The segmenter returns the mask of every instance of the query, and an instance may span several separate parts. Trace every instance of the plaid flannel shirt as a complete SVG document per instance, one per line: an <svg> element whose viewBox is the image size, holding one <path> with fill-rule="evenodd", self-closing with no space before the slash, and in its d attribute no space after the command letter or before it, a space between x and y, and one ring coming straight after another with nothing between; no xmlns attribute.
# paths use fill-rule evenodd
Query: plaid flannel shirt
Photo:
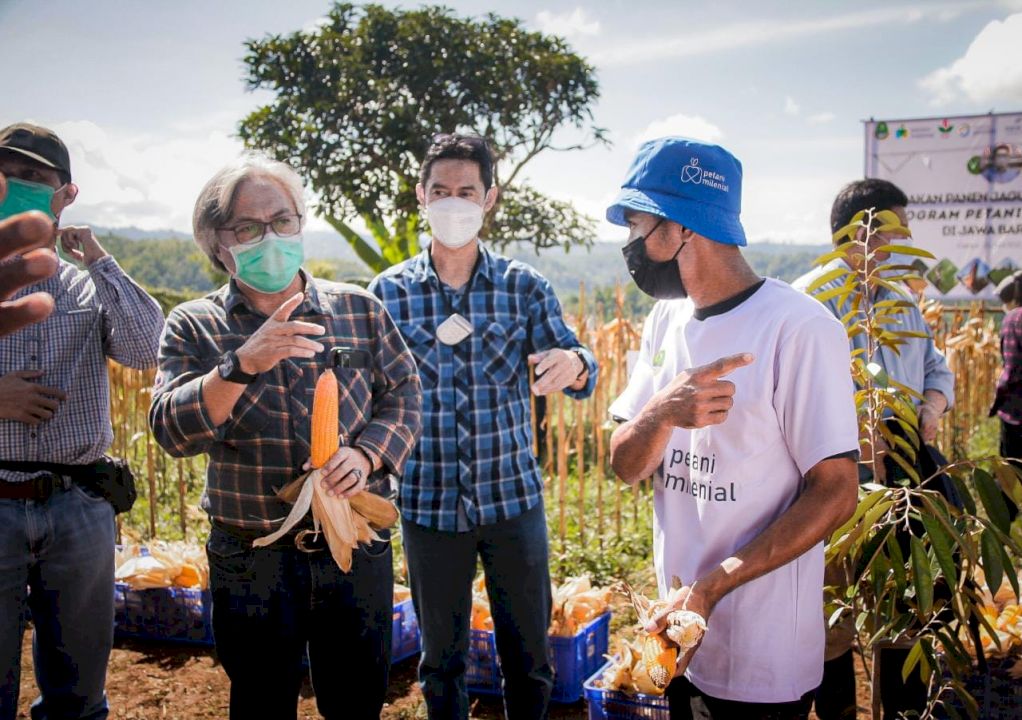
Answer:
<svg viewBox="0 0 1022 720"><path fill-rule="evenodd" d="M107 256L95 261L85 271L61 259L56 275L18 292L15 298L41 290L54 297L55 309L47 319L0 339L0 376L19 371L42 370L45 374L34 382L63 390L68 396L50 420L31 426L14 420L0 420L0 459L77 465L93 463L101 458L114 439L111 424L107 357L137 370L155 366L164 315L158 303L124 273L113 257ZM0 470L0 479L8 481L26 480L41 473L24 473Z"/></svg>
<svg viewBox="0 0 1022 720"><path fill-rule="evenodd" d="M1022 424L1022 308L1015 308L1004 315L1000 332L1000 343L1003 362L1003 369L997 381L994 410L1003 421L1016 425Z"/></svg>
<svg viewBox="0 0 1022 720"><path fill-rule="evenodd" d="M414 361L392 321L377 299L358 287L315 279L303 272L306 279L305 299L290 318L324 325L327 333L315 339L327 347L313 359L290 358L264 374L246 388L226 423L215 427L202 400L202 378L217 366L222 353L239 348L267 319L252 309L233 281L203 298L185 303L171 311L160 349L159 370L149 420L158 443L178 458L207 452L209 459L201 505L214 522L246 530L272 531L291 507L276 497L275 491L297 477L310 454L311 411L316 381L328 365L330 348L341 345L369 353L368 369L336 368L340 387L339 410L341 444L362 447L381 459L385 468L372 477L366 489L384 494L389 473L399 475L420 431L421 392Z"/></svg>
<svg viewBox="0 0 1022 720"><path fill-rule="evenodd" d="M400 484L399 502L404 518L421 525L445 531L459 530L459 502L468 524L484 525L518 516L541 502L543 485L539 467L532 453L532 425L527 354L555 348L580 350L590 375L584 389L564 392L572 398L586 398L594 391L598 370L595 359L564 322L560 305L550 284L529 265L493 254L480 245L481 258L473 280L461 299L460 313L473 325L473 334L453 347L437 340L436 329L450 314L444 289L431 264L428 249L413 258L380 274L368 288L381 299L399 326L418 365L423 388L423 435L410 460Z"/></svg>

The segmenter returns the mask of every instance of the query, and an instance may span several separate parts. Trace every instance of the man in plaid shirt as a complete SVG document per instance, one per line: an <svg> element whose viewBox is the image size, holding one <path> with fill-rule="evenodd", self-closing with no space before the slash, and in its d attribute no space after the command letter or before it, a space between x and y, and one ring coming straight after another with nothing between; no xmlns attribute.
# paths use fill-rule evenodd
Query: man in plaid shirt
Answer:
<svg viewBox="0 0 1022 720"><path fill-rule="evenodd" d="M420 430L421 393L414 360L379 300L359 288L316 279L302 269L303 184L289 166L258 156L249 156L217 173L200 194L194 216L195 239L214 264L232 274L229 284L203 298L182 304L170 314L160 351L160 368L149 420L159 443L176 457L205 453L209 459L202 505L213 523L207 549L210 562L214 637L219 657L231 681L231 718L294 718L303 674L302 657L308 651L319 710L327 718L378 718L387 688L393 608L393 568L389 542L378 542L356 549L350 574L342 573L321 538L307 553L296 547L296 533L311 526L310 518L268 548L252 548L252 541L275 530L291 508L274 493L302 473L310 452L312 404L317 377L330 369L338 375L341 448L324 466L324 483L331 493L348 497L359 492L387 493L389 475L400 475ZM332 368L330 349L344 345L350 366Z"/></svg>
<svg viewBox="0 0 1022 720"><path fill-rule="evenodd" d="M11 720L16 716L26 605L30 606L34 626L35 672L40 695L32 711L33 717L106 718L108 711L104 689L106 669L113 638L114 513L110 503L85 486L86 477L112 443L107 358L137 369L154 366L164 316L157 302L127 276L87 227L63 227L58 231L64 251L86 268L61 260L54 275L20 290L15 297L24 307L53 308L45 320L0 339L0 719ZM0 130L0 172L6 177L7 191L0 208L0 220L34 210L16 222L25 227L47 216L52 236L63 210L73 202L79 189L72 181L68 151L53 132L35 125L19 124ZM20 267L28 274L39 255L25 254Z"/></svg>
<svg viewBox="0 0 1022 720"><path fill-rule="evenodd" d="M433 240L428 250L378 276L368 288L380 298L398 323L418 365L424 393L424 433L399 486L403 538L413 599L424 641L419 673L430 719L469 717L465 677L471 610L471 587L478 555L482 560L493 615L508 717L533 720L545 717L553 680L546 647L552 600L540 471L533 455L528 366L534 366L537 379L531 390L536 396L562 391L575 398L588 397L595 387L597 368L593 357L566 325L551 285L530 266L491 253L477 240L484 213L496 203L492 155L481 137L437 135L423 162L416 196L427 212Z"/></svg>

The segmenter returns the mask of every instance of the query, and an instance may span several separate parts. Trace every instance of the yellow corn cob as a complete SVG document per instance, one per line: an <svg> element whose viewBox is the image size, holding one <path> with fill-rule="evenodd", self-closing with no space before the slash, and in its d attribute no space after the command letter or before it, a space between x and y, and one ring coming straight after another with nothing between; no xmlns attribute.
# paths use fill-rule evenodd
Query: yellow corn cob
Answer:
<svg viewBox="0 0 1022 720"><path fill-rule="evenodd" d="M320 375L315 388L311 427L311 467L318 468L325 464L339 448L339 439L338 398L339 390L336 377L332 369L328 369Z"/></svg>
<svg viewBox="0 0 1022 720"><path fill-rule="evenodd" d="M647 674L657 688L663 690L671 681L674 675L678 656L677 647L658 634L656 635L647 635L643 641L643 661Z"/></svg>

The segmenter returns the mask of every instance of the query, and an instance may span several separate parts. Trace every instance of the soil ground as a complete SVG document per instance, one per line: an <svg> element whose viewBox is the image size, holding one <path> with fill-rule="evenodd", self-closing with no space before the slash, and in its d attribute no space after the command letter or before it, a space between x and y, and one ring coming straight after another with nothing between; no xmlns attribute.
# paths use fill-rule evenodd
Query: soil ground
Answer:
<svg viewBox="0 0 1022 720"><path fill-rule="evenodd" d="M212 648L117 641L112 655L108 673L107 690L111 708L110 717L119 720L211 720L228 717L229 681L219 664ZM388 700L381 717L385 720L408 720L425 717L419 689L415 681L417 655L392 667ZM28 718L28 707L37 695L31 661L31 634L27 631L23 646L21 692L18 719ZM498 698L473 697L474 706L471 716L481 720L496 720L502 717L502 707ZM550 720L585 720L588 712L583 701L572 705L552 705ZM859 718L869 718L869 693L860 665L857 660ZM310 688L305 687L299 702L299 719L304 720L319 718Z"/></svg>

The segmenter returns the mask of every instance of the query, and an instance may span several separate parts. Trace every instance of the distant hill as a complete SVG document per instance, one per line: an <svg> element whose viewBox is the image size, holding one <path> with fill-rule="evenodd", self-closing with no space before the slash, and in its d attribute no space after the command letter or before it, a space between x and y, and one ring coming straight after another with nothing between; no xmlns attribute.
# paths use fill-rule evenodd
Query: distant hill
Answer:
<svg viewBox="0 0 1022 720"><path fill-rule="evenodd" d="M133 277L146 286L185 292L205 292L216 286L207 261L188 234L176 231L148 231L130 228L95 228L103 243ZM629 276L617 242L596 242L589 250L575 249L566 254L562 249L551 249L537 255L532 247L519 244L507 247L504 254L532 265L548 279L559 294L576 294L581 280L591 289L629 283ZM798 245L771 242L751 244L743 252L755 270L762 275L790 281L810 269L813 260L828 250L830 246ZM365 278L370 274L344 239L332 232L307 232L305 236L307 257L325 261L317 266L317 272L325 271L338 279Z"/></svg>

